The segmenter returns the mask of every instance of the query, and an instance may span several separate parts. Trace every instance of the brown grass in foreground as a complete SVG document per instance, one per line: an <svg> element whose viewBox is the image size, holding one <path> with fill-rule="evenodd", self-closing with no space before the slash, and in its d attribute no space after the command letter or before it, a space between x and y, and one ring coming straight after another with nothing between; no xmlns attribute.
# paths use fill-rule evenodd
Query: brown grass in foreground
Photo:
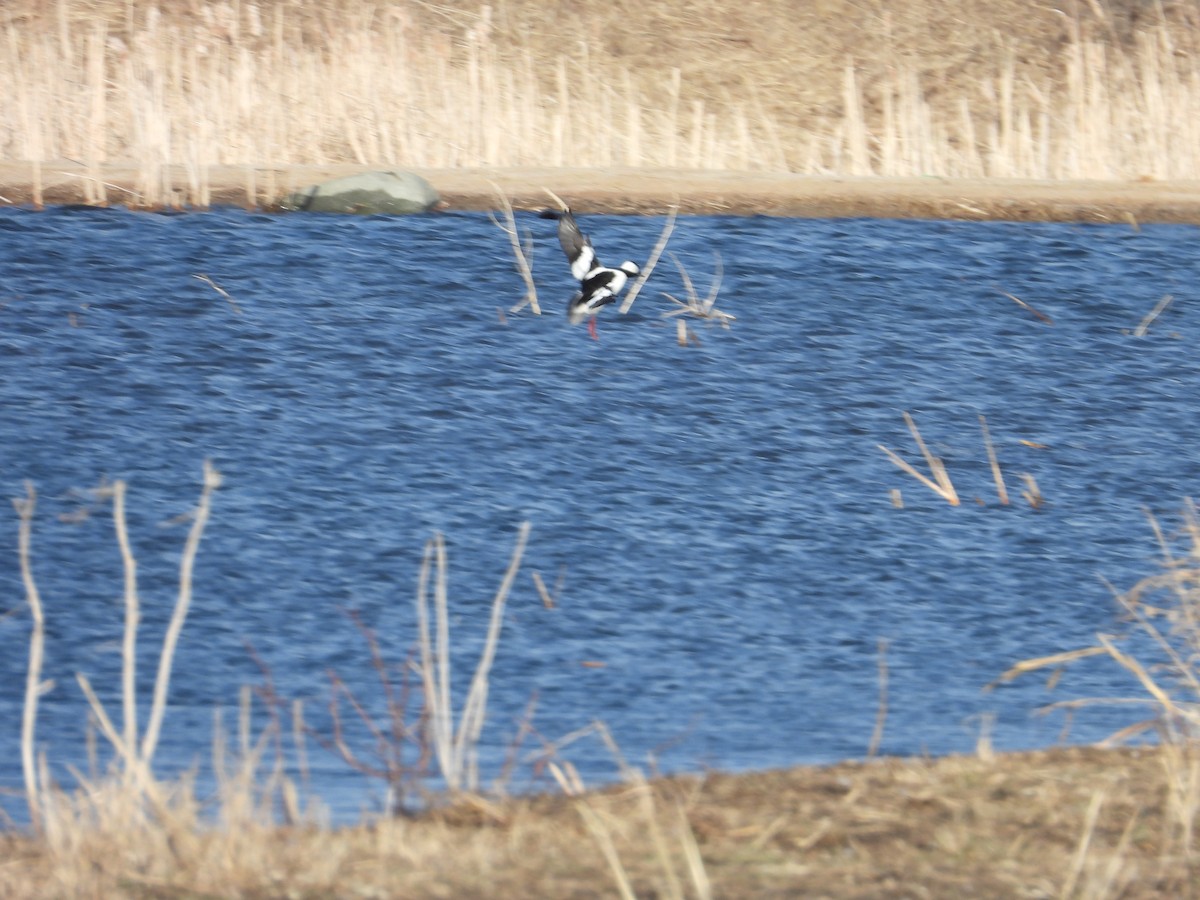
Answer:
<svg viewBox="0 0 1200 900"><path fill-rule="evenodd" d="M1030 0L895 4L879 0L831 0L798 6L785 0L755 0L740 4L621 0L584 7L519 0L493 6L470 0L433 4L368 3L297 4L276 0L212 4L114 0L11 0L0 9L0 74L8 102L0 107L0 161L28 163L34 184L56 160L82 163L88 201L155 205L173 200L208 205L214 167L245 167L247 202L274 201L281 186L259 181L254 169L341 164L427 168L540 166L745 170L840 175L1136 179L1192 179L1200 168L1200 56L1195 52L1198 14L1191 2L1153 6L1127 0L1052 8ZM139 172L131 188L105 181L104 167L132 163Z"/></svg>
<svg viewBox="0 0 1200 900"><path fill-rule="evenodd" d="M11 835L0 840L0 894L9 898L238 896L245 897L585 897L617 894L614 872L579 809L584 801L611 840L623 877L636 897L698 896L694 881L687 877L686 833L693 835L712 896L947 897L1192 897L1199 859L1171 800L1170 773L1180 769L1159 751L1071 749L933 760L886 760L774 772L677 778L595 792L582 798L544 796L493 802L467 801L416 819L389 819L344 829L240 827L234 831L198 827L169 840L135 843L119 834L84 833L68 854L58 855L39 842ZM1187 750L1184 770L1197 771L1200 755Z"/></svg>
<svg viewBox="0 0 1200 900"><path fill-rule="evenodd" d="M1105 654L1128 671L1147 698L1139 702L1152 716L1123 735L1156 728L1162 745L1143 749L1069 748L997 755L984 739L975 756L922 760L887 759L747 774L713 774L648 780L626 764L603 725L594 728L617 758L623 784L586 792L559 744L547 763L563 788L563 794L505 799L458 791L414 817L387 817L338 830L322 826L319 805L302 796L279 755L269 761L280 723L253 735L247 690L232 751L218 729L213 751L217 796L198 798L191 776L161 783L149 770L159 714L154 712L140 744L131 701L120 733L80 681L116 757L108 776L79 777L79 787L68 791L49 781L44 756L28 779L34 835L0 834L0 897L584 897L615 893L622 897L1048 897L1077 898L1195 896L1200 879L1196 826L1200 811L1200 743L1195 737L1200 682L1193 664L1200 646L1200 517L1189 502L1177 534L1157 529L1165 572L1143 579L1116 599L1160 658L1135 659L1127 635L1097 635L1097 646L1017 664L1001 680ZM438 748L468 758L478 732L465 709L456 729L453 710L430 697L448 683L449 664L435 661L450 644L444 594L435 586L436 654L425 612L423 661L417 669L433 714L443 725ZM206 465L205 482L183 559L177 620L190 587L190 569L217 474ZM123 491L117 490L114 520L126 565L126 629L137 628L136 566L123 531ZM37 598L29 548L34 495L17 504L21 520L19 554L31 608ZM437 539L427 548L417 607L446 572ZM492 610L492 631L519 563L527 528L523 528ZM35 608L30 682L39 681L39 620ZM169 628L159 673L170 671ZM475 673L485 686L489 649Z"/></svg>

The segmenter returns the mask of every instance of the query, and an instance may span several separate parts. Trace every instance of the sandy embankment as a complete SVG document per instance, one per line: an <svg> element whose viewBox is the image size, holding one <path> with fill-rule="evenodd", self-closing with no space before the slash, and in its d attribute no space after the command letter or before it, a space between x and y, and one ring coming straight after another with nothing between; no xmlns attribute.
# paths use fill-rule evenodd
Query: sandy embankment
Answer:
<svg viewBox="0 0 1200 900"><path fill-rule="evenodd" d="M450 209L480 210L495 207L493 183L499 186L518 208L540 208L549 202L542 188L550 188L583 212L656 213L677 204L684 213L759 214L807 217L866 216L897 218L993 219L1028 221L1151 222L1200 223L1200 181L1172 182L1045 181L920 178L826 177L744 172L625 169L469 169L415 170L434 185ZM311 183L365 169L356 166L278 168L213 167L208 176L213 204L246 205L251 189L262 200ZM75 162L49 162L42 165L43 201L48 204L84 203L86 181L97 176ZM32 167L27 163L0 163L0 204L22 205L33 202ZM124 204L134 201L135 168L109 165L100 170L109 203ZM185 171L172 172L171 183L182 187L188 183Z"/></svg>

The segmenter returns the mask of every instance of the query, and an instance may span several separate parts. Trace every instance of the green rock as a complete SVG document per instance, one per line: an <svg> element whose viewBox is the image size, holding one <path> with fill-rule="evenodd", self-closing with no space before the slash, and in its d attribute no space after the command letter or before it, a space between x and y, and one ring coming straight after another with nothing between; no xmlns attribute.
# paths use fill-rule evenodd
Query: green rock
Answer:
<svg viewBox="0 0 1200 900"><path fill-rule="evenodd" d="M312 186L287 196L282 203L283 210L369 214L410 214L427 212L440 201L435 189L424 179L417 175L402 171L378 171L347 176Z"/></svg>

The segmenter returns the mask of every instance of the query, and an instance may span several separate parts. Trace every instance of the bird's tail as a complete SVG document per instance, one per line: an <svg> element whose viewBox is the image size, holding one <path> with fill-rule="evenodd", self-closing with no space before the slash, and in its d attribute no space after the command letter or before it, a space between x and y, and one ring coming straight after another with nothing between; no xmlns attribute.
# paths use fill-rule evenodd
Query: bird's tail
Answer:
<svg viewBox="0 0 1200 900"><path fill-rule="evenodd" d="M583 294L580 290L572 296L567 305L567 315L569 324L576 325L582 322L588 317L589 313L583 301Z"/></svg>

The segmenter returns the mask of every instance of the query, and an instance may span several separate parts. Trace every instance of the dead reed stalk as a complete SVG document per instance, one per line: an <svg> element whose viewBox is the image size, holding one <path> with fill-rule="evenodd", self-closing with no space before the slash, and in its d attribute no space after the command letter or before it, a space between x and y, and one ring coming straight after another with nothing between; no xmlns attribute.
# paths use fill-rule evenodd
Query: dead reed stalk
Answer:
<svg viewBox="0 0 1200 900"><path fill-rule="evenodd" d="M211 287L228 302L233 312L237 315L242 315L242 310L230 294L208 276L206 274L193 274L193 277L207 284Z"/></svg>
<svg viewBox="0 0 1200 900"><path fill-rule="evenodd" d="M1165 738L1187 742L1200 735L1200 669L1196 668L1200 653L1200 523L1190 502L1184 510L1186 533L1191 540L1187 555L1180 560L1173 554L1156 521L1150 518L1164 553L1164 574L1145 577L1124 593L1113 592L1124 616L1147 637L1160 658L1148 664L1122 647L1123 636L1097 632L1094 645L1048 656L1020 661L1004 672L995 683L1009 681L1023 675L1048 668L1056 669L1085 658L1105 655L1129 673L1159 711L1159 720L1121 730L1124 736L1157 725ZM1165 595L1161 602L1148 602L1154 594ZM1102 698L1082 701L1086 703L1112 702ZM1079 701L1067 701L1063 705L1080 705ZM1165 628L1156 623L1165 619Z"/></svg>
<svg viewBox="0 0 1200 900"><path fill-rule="evenodd" d="M164 637L147 730L138 747L136 680L136 637L140 619L136 579L136 563L129 540L125 512L125 482L117 481L113 485L114 522L125 574L125 612L121 687L124 722L118 731L85 675L75 675L102 731L119 757L123 789L149 802L161 817L166 814L165 796L152 779L151 765L165 710L175 648L185 620L192 593L192 572L203 530L209 516L212 492L220 485L220 474L205 460L203 488L180 562L179 591L173 615ZM31 638L31 658L24 713L22 739L23 764L26 770L26 788L33 826L41 830L45 826L44 811L51 806L51 785L34 773L34 729L37 711L37 698L43 687L39 682L42 653L43 614L29 559L30 534L35 495L30 485L27 499L16 504L21 518L20 558L25 585L34 620L34 632ZM81 778L89 796L97 797L105 791ZM129 811L140 817L136 802Z"/></svg>
<svg viewBox="0 0 1200 900"><path fill-rule="evenodd" d="M795 117L798 91L784 78L743 95L701 90L685 59L638 56L616 59L586 36L551 50L528 36L501 32L495 18L519 19L522 11L416 9L385 16L369 5L346 3L333 30L322 9L227 3L184 14L173 5L57 2L50 13L39 0L12 0L6 7L0 75L10 102L0 107L0 159L27 162L35 204L43 202L45 164L77 159L84 169L86 201L103 204L111 199L105 167L130 163L136 170L133 203L209 205L216 170L245 166L249 201L274 200L274 169L285 166L347 164L428 168L554 166L786 171L810 174L1068 179L1189 179L1200 169L1200 70L1189 25L1169 22L1164 10L1122 40L1110 29L1087 33L1075 24L1039 72L1021 71L1013 51L977 68L967 88L930 82L929 67L897 53L873 76L855 58L829 62L826 110ZM263 168L269 184L254 184L254 169Z"/></svg>
<svg viewBox="0 0 1200 900"><path fill-rule="evenodd" d="M1022 491L1022 497L1035 509L1040 508L1045 501L1035 478L1031 473L1022 473L1021 477L1026 486Z"/></svg>
<svg viewBox="0 0 1200 900"><path fill-rule="evenodd" d="M1008 505L1009 501L1006 487L985 417L980 413L979 418L988 459L996 486L999 499L1002 505Z"/></svg>
<svg viewBox="0 0 1200 900"><path fill-rule="evenodd" d="M456 724L451 687L450 642L445 541L439 533L427 543L419 575L416 601L420 663L418 668L430 721L434 752L444 781L450 791L478 791L478 746L485 718L490 672L500 634L506 601L518 571L531 527L527 521L521 525L509 565L493 599L487 633L466 698ZM436 636L431 642L429 622L429 590L431 573L433 577L433 596Z"/></svg>
<svg viewBox="0 0 1200 900"><path fill-rule="evenodd" d="M221 477L210 461L205 460L203 470L203 484L199 501L192 515L193 521L186 540L179 567L179 587L175 607L162 644L148 724L140 748L140 755L144 765L149 765L156 749L166 705L175 650L190 607L194 566L201 538L210 515L212 494L221 485Z"/></svg>
<svg viewBox="0 0 1200 900"><path fill-rule="evenodd" d="M888 640L880 639L877 644L878 658L878 669L879 697L875 722L871 738L868 746L867 757L872 758L878 754L881 745L887 717L888 705L888 685L889 671L887 662Z"/></svg>
<svg viewBox="0 0 1200 900"><path fill-rule="evenodd" d="M924 442L916 425L909 413L905 411L903 415L906 423L932 474L932 478L924 475L890 449L882 445L877 445L893 463L925 485L952 505L957 506L960 500L946 471L943 461L931 453Z"/></svg>
<svg viewBox="0 0 1200 900"><path fill-rule="evenodd" d="M123 564L125 619L122 652L122 689L124 725L123 738L126 747L136 747L138 732L137 717L136 670L136 639L140 616L137 588L137 564L129 542L125 513L126 483L118 479L112 487L114 524Z"/></svg>
<svg viewBox="0 0 1200 900"><path fill-rule="evenodd" d="M1051 318L1033 307L1025 301L1014 295L1005 291L1001 291L1002 294L1012 300L1019 306L1024 309L1040 321L1048 325L1053 325Z"/></svg>
<svg viewBox="0 0 1200 900"><path fill-rule="evenodd" d="M35 760L35 734L38 700L46 686L40 681L44 655L44 615L39 592L33 575L31 557L32 525L36 504L36 492L31 482L26 482L26 498L13 500L20 522L18 536L18 554L22 580L31 614L32 626L22 722L21 739L22 766L27 802L32 826L36 832L42 828L42 797Z"/></svg>
<svg viewBox="0 0 1200 900"><path fill-rule="evenodd" d="M1141 321L1134 331L1133 336L1139 338L1145 336L1150 326L1165 310L1171 303L1174 295L1168 294L1163 296Z"/></svg>
<svg viewBox="0 0 1200 900"><path fill-rule="evenodd" d="M532 273L532 239L527 231L523 242L517 228L513 208L507 196L497 184L490 182L504 218L503 222L498 221L493 214L492 222L509 237L516 267L526 286L526 294L509 312L516 312L528 304L536 316L541 314L536 287Z"/></svg>
<svg viewBox="0 0 1200 900"><path fill-rule="evenodd" d="M672 900L681 900L689 894L684 888L685 880L677 870L682 870L692 894L700 900L710 900L714 891L695 835L680 796L663 796L664 790L655 787L639 769L628 764L604 723L596 722L582 733L596 733L611 753L627 788L618 794L603 796L589 795L576 769L569 761L549 762L548 767L563 793L574 799L574 808L603 856L621 898L637 898L616 839L627 831L630 814L619 808L631 800L637 807L636 826L650 834L650 844L661 880L656 893ZM630 852L644 852L645 842L636 838ZM662 804L669 805L669 812L663 813Z"/></svg>
<svg viewBox="0 0 1200 900"><path fill-rule="evenodd" d="M647 261L638 277L628 290L620 308L620 314L626 314L632 306L643 286L649 278L669 240L674 228L678 210L678 206L673 206L668 214L662 231Z"/></svg>
<svg viewBox="0 0 1200 900"><path fill-rule="evenodd" d="M719 252L714 251L714 273L708 294L704 298L700 298L690 275L675 255L670 254L684 284L686 299L682 301L672 295L664 293L665 297L675 303L677 308L662 314L664 317L685 316L714 322L726 329L730 327L729 323L737 320L735 316L714 308L723 278L723 264Z"/></svg>

